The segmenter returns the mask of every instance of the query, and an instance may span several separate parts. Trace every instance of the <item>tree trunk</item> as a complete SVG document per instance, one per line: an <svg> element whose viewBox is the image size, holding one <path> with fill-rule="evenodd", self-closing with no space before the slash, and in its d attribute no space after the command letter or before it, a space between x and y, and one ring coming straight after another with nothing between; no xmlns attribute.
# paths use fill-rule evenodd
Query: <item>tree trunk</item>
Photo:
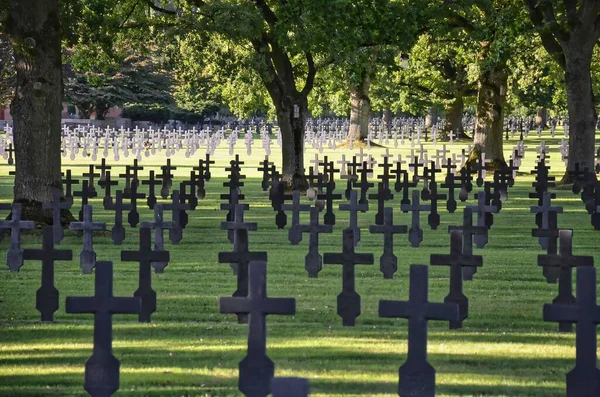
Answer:
<svg viewBox="0 0 600 397"><path fill-rule="evenodd" d="M464 129L462 123L464 104L463 98L461 95L457 95L452 101L447 103L445 107L445 113L446 121L441 135L440 140L449 140L451 130L455 134L455 138L465 138Z"/></svg>
<svg viewBox="0 0 600 397"><path fill-rule="evenodd" d="M536 121L536 125L539 126L541 125L543 129L547 128L548 127L547 122L548 116L548 112L546 108L540 108L537 110Z"/></svg>
<svg viewBox="0 0 600 397"><path fill-rule="evenodd" d="M368 133L370 113L370 100L369 95L370 83L370 77L365 73L360 84L351 88L351 102L350 125L347 137L348 141L363 141L368 138Z"/></svg>
<svg viewBox="0 0 600 397"><path fill-rule="evenodd" d="M429 129L436 124L437 124L439 117L439 110L437 106L433 106L428 108L428 111L425 120L425 126L428 130Z"/></svg>
<svg viewBox="0 0 600 397"><path fill-rule="evenodd" d="M387 129L391 125L393 117L393 114L390 108L388 107L386 107L383 112L383 121Z"/></svg>
<svg viewBox="0 0 600 397"><path fill-rule="evenodd" d="M13 0L10 14L9 29L14 48L17 77L16 91L11 106L11 112L14 118L13 123L15 151L15 166L14 201L22 203L23 209L22 218L45 223L51 223L50 213L45 216L41 204L51 201L54 189L62 189L60 144L61 139L62 83L61 48L61 37L58 0Z"/></svg>
<svg viewBox="0 0 600 397"><path fill-rule="evenodd" d="M587 54L579 48L570 51L565 47L565 56L566 64L565 75L567 98L567 106L569 118L569 148L567 170L574 170L577 163L582 170L587 166L591 172L594 166L594 151L596 114L594 104L594 97L592 89L591 72L591 65L592 51L590 50ZM570 176L567 172L562 179L563 183L573 182Z"/></svg>
<svg viewBox="0 0 600 397"><path fill-rule="evenodd" d="M503 152L503 109L506 99L506 90L508 75L506 71L502 70L493 70L482 73L479 78L478 85L478 98L476 117L476 126L474 136L474 145L469 161L477 159L481 153L485 153L485 158L492 161L488 164L488 168L494 169L505 163Z"/></svg>
<svg viewBox="0 0 600 397"><path fill-rule="evenodd" d="M295 98L287 96L280 102L276 103L276 109L277 117L282 139L282 178L292 190L306 190L307 186L304 170L303 150L305 133L305 125L308 114L308 99L300 94Z"/></svg>

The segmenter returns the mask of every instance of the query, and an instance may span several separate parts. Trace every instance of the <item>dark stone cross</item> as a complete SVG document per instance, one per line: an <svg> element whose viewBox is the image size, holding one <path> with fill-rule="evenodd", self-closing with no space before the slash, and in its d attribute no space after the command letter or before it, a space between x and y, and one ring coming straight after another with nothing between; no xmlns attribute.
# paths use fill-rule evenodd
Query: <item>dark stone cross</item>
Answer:
<svg viewBox="0 0 600 397"><path fill-rule="evenodd" d="M54 261L60 260L63 261L72 261L72 250L54 250L54 242L53 229L50 225L43 228L42 237L42 249L25 249L22 257L26 260L36 260L41 261L42 267L41 282L41 286L36 292L36 309L41 313L41 322L54 322L54 313L58 310L59 304L59 293L54 284Z"/></svg>
<svg viewBox="0 0 600 397"><path fill-rule="evenodd" d="M112 315L117 314L140 314L141 304L139 298L113 296L113 263L100 261L97 265L95 280L95 295L91 297L66 297L66 312L75 314L82 313L94 313L94 347L92 356L87 360L85 367L85 376L84 389L93 397L104 397L112 395L119 387L119 372L120 362L112 355Z"/></svg>
<svg viewBox="0 0 600 397"><path fill-rule="evenodd" d="M350 215L349 218L349 226L346 230L352 230L353 232L354 244L356 245L360 240L360 229L358 225L358 213L359 211L364 213L368 211L368 204L362 204L357 202L357 192L352 190L350 197L349 203L339 205L339 210L344 211L349 211Z"/></svg>
<svg viewBox="0 0 600 397"><path fill-rule="evenodd" d="M402 204L400 209L404 212L412 212L412 219L411 226L408 233L408 239L412 247L418 247L423 240L423 231L420 227L420 211L431 211L431 205L421 205L419 202L419 190L413 190L412 197L412 202L410 205Z"/></svg>
<svg viewBox="0 0 600 397"><path fill-rule="evenodd" d="M137 184L139 187L140 183L138 176L139 176L139 171L141 171L145 168L141 166L139 166L137 158L133 160L133 165L128 167L130 168L129 169L132 173L132 177L131 182Z"/></svg>
<svg viewBox="0 0 600 397"><path fill-rule="evenodd" d="M267 252L249 252L249 246L248 231L257 231L257 222L244 222L244 213L245 207L242 205L237 205L234 214L234 222L221 222L221 229L226 230L233 235L233 252L219 252L218 257L219 263L229 263L237 277L237 288L233 295L235 297L244 297L248 295L248 267L250 262L255 261L267 261ZM238 323L247 323L247 318L246 314L238 313Z"/></svg>
<svg viewBox="0 0 600 397"><path fill-rule="evenodd" d="M311 206L307 204L300 204L301 196L300 191L296 190L292 192L292 204L283 204L280 208L284 211L291 211L292 215L292 219L291 226L289 230L289 239L291 243L295 245L301 240L295 240L293 239L299 235L293 231L294 227L299 224L300 217L300 213L303 212L310 211Z"/></svg>
<svg viewBox="0 0 600 397"><path fill-rule="evenodd" d="M378 189L376 194L369 194L368 198L377 201L377 208L378 210L375 216L375 225L382 225L384 222L384 212L386 201L390 200L394 197L388 187L387 190L383 182L379 182L378 185Z"/></svg>
<svg viewBox="0 0 600 397"><path fill-rule="evenodd" d="M140 228L154 229L154 252L160 252L164 251L164 241L163 230L167 229L170 230L177 227L176 222L172 221L164 221L164 216L163 212L164 208L164 204L157 203L154 207L154 217L153 222L144 221L140 224ZM168 264L168 261L152 261L151 264L156 273L164 273L164 270Z"/></svg>
<svg viewBox="0 0 600 397"><path fill-rule="evenodd" d="M117 190L115 194L115 198L114 202L109 206L104 208L114 211L115 215L115 219L114 224L111 230L111 237L115 245L120 245L124 241L126 234L125 229L123 225L123 212L128 211L132 208L130 204L124 204L123 199L123 193L121 190ZM109 177L107 171L107 180Z"/></svg>
<svg viewBox="0 0 600 397"><path fill-rule="evenodd" d="M368 189L375 185L372 183L368 182L368 176L372 171L372 169L368 168L367 162L363 162L360 172L360 181L354 181L354 187L358 187L360 190L360 199L358 200L359 204L368 205L367 195Z"/></svg>
<svg viewBox="0 0 600 397"><path fill-rule="evenodd" d="M171 160L167 158L167 163L165 166L161 166L161 173L159 176L162 182L161 187L161 195L163 199L167 199L169 196L169 192L172 185L172 179L174 176L170 173L178 168L171 166Z"/></svg>
<svg viewBox="0 0 600 397"><path fill-rule="evenodd" d="M274 163L270 162L268 156L265 156L265 158L262 163L261 161L261 165L257 170L262 173L262 177L261 186L263 191L267 191L272 181L272 175L271 171L273 170L272 166L274 166Z"/></svg>
<svg viewBox="0 0 600 397"><path fill-rule="evenodd" d="M8 148L4 150L8 153L7 165L13 165L14 163L13 153L15 153L15 150L12 143L8 143Z"/></svg>
<svg viewBox="0 0 600 397"><path fill-rule="evenodd" d="M138 199L142 199L146 198L146 194L138 192L139 184L136 182L132 181L129 193L122 192L124 198L130 199L130 210L128 213L128 222L131 227L136 227L139 222L139 214L137 210L137 203Z"/></svg>
<svg viewBox="0 0 600 397"><path fill-rule="evenodd" d="M266 314L295 315L295 298L268 298L266 283L266 261L252 261L249 265L249 282L248 295L244 297L224 297L220 299L220 313L244 313L248 315L248 351L246 357L239 363L239 390L247 397L266 397L271 391L271 382L274 375L274 364L266 353Z"/></svg>
<svg viewBox="0 0 600 397"><path fill-rule="evenodd" d="M331 225L323 224L319 224L319 209L313 206L310 210L310 223L307 225L297 225L293 228L294 233L298 235L293 237L293 238L297 245L302 239L302 233L309 233L309 251L305 258L305 268L308 273L309 277L314 278L318 277L318 273L322 268L322 257L319 253L319 233L332 233L333 228Z"/></svg>
<svg viewBox="0 0 600 397"><path fill-rule="evenodd" d="M547 243L546 252L550 255L556 255L558 252L558 241L560 230L558 229L556 216L550 216L547 229L532 229L532 237L544 238ZM560 268L543 266L543 275L546 279L548 283L556 283L560 275Z"/></svg>
<svg viewBox="0 0 600 397"><path fill-rule="evenodd" d="M407 171L400 169L401 165L399 162L396 171L395 169L396 177L395 189L397 193L401 191L403 196L400 202L401 205L410 205L411 203L409 196L410 190L418 185L418 182L409 182L409 175Z"/></svg>
<svg viewBox="0 0 600 397"><path fill-rule="evenodd" d="M88 204L89 198L97 197L97 192L94 190L90 191L88 187L88 181L83 179L82 184L82 190L79 192L74 192L73 195L77 197L81 197L81 208L78 214L79 221L83 221L84 213L84 207Z"/></svg>
<svg viewBox="0 0 600 397"><path fill-rule="evenodd" d="M419 162L419 160L418 156L415 156L414 159L413 163L408 164L411 169L412 167L413 173L412 180L414 183L418 183L420 179L420 177L418 171L419 167L424 167L424 165Z"/></svg>
<svg viewBox="0 0 600 397"><path fill-rule="evenodd" d="M536 214L536 223L538 218L537 214L541 214L541 223L538 224L539 229L548 230L551 220L557 223L557 213L563 213L563 208L558 206L551 206L551 193L547 191L543 193L542 206L530 206L530 212ZM538 237L538 241L540 245L543 249L548 249L548 237Z"/></svg>
<svg viewBox="0 0 600 397"><path fill-rule="evenodd" d="M440 216L437 209L438 207L438 200L446 200L447 196L443 194L438 194L437 184L436 179L436 174L442 170L435 168L435 162L431 162L430 168L426 168L426 175L428 175L429 186L429 190L430 212L428 216L428 223L432 230L436 230L440 223Z"/></svg>
<svg viewBox="0 0 600 397"><path fill-rule="evenodd" d="M472 177L472 170L468 167L463 167L460 171L459 176L460 174L460 181L461 189L459 193L459 200L464 203L468 198L469 193L473 190Z"/></svg>
<svg viewBox="0 0 600 397"><path fill-rule="evenodd" d="M269 193L269 197L273 208L277 213L275 218L275 222L279 229L283 229L287 223L287 216L281 207L284 205L285 201L291 199L291 196L285 194L285 183L279 180L279 175L274 175L271 188Z"/></svg>
<svg viewBox="0 0 600 397"><path fill-rule="evenodd" d="M343 246L342 253L325 253L322 258L325 264L342 264L342 291L337 298L337 314L342 318L344 326L354 326L356 319L361 313L361 300L360 296L355 289L355 265L370 265L374 263L373 254L359 254L354 252L355 243L352 229L343 229Z"/></svg>
<svg viewBox="0 0 600 397"><path fill-rule="evenodd" d="M390 171L393 165L389 161L389 156L383 156L383 162L377 166L383 169L382 173L377 176L378 179L380 179L383 185L383 189L386 193L391 195L390 185L390 181L394 178Z"/></svg>
<svg viewBox="0 0 600 397"><path fill-rule="evenodd" d="M575 304L545 304L543 314L544 321L576 323L576 354L575 367L566 376L566 397L596 397L600 395L600 371L597 367L597 325L600 321L600 309L597 304L596 268L592 267L577 267L577 299Z"/></svg>
<svg viewBox="0 0 600 397"><path fill-rule="evenodd" d="M153 251L151 247L151 229L147 228L140 228L139 237L140 239L138 251L121 251L121 261L126 262L139 262L139 277L138 288L133 295L141 300L141 308L138 318L138 322L151 322L152 313L156 311L157 306L156 293L152 288L151 262L169 262L170 256L168 251Z"/></svg>
<svg viewBox="0 0 600 397"><path fill-rule="evenodd" d="M112 186L118 186L118 180L112 180L110 171L106 171L104 175L104 179L98 184L104 188L105 192L103 200L103 205L105 209L110 209L112 205Z"/></svg>
<svg viewBox="0 0 600 397"><path fill-rule="evenodd" d="M330 176L326 185L325 193L321 193L317 194L317 200L323 200L325 204L324 224L334 226L336 221L336 217L333 210L333 206L334 200L340 200L343 196L340 194L334 194L335 184L331 181L333 181L333 176ZM329 168L330 173L334 168Z"/></svg>
<svg viewBox="0 0 600 397"><path fill-rule="evenodd" d="M285 378L277 377L272 379L272 397L308 397L310 392L310 385L308 380L303 378L291 378L293 377Z"/></svg>
<svg viewBox="0 0 600 397"><path fill-rule="evenodd" d="M558 255L538 255L538 265L547 268L556 268L560 269L558 280L559 286L559 291L557 296L553 301L554 304L568 305L575 304L576 300L572 293L572 268L576 266L579 270L582 267L593 267L595 259L591 256L576 256L572 255L572 240L573 230L559 230L559 251ZM571 332L572 328L571 324L567 322L559 322L559 331L564 332Z"/></svg>
<svg viewBox="0 0 600 397"><path fill-rule="evenodd" d="M125 168L125 173L123 174L119 174L118 176L125 179L125 185L123 191L126 196L130 194L131 190L132 181L134 178L134 176L132 172L132 168L128 165L126 165Z"/></svg>
<svg viewBox="0 0 600 397"><path fill-rule="evenodd" d="M482 256L466 255L462 254L463 246L463 236L460 230L454 230L450 232L451 240L450 255L430 254L430 262L432 266L450 266L450 287L449 294L444 298L444 303L452 303L457 304L459 311L459 318L455 321L450 321L449 329L458 329L462 328L462 323L468 316L468 299L463 293L463 269L466 267L482 267Z"/></svg>
<svg viewBox="0 0 600 397"><path fill-rule="evenodd" d="M87 205L83 207L84 214L82 222L71 222L69 226L71 230L82 230L83 234L83 249L80 254L80 267L82 268L83 272L87 274L92 272L92 270L96 265L96 254L93 249L93 240L92 238L94 230L106 230L106 223L93 222L92 217L92 205Z"/></svg>
<svg viewBox="0 0 600 397"><path fill-rule="evenodd" d="M427 362L427 326L429 320L457 321L459 317L459 310L457 304L441 303L429 303L428 298L428 267L423 265L410 265L410 301L399 301L379 300L379 317L405 318L409 319L408 332L408 347L407 360L399 369L399 379L398 394L403 397L435 397L435 369Z"/></svg>
<svg viewBox="0 0 600 397"><path fill-rule="evenodd" d="M457 230L461 232L463 244L462 250L462 254L466 256L473 256L473 237L482 234L487 236L488 230L486 226L473 226L473 212L471 208L464 208L463 213L463 225L459 226L449 226L447 231L451 232ZM477 267L465 267L462 269L463 275L463 280L468 281L473 280L473 275L477 272Z"/></svg>
<svg viewBox="0 0 600 397"><path fill-rule="evenodd" d="M63 226L61 222L61 216L62 210L67 210L71 208L71 203L67 201L61 201L61 192L58 188L53 191L53 199L51 203L43 203L43 210L52 210L52 216L53 244L59 245L63 238L64 234Z"/></svg>
<svg viewBox="0 0 600 397"><path fill-rule="evenodd" d="M446 172L446 176L444 182L440 186L441 188L448 189L448 198L446 204L446 208L450 213L454 213L457 207L457 203L455 197L455 189L456 189L461 187L460 183L456 183L457 179L454 174L452 170L457 168L453 163L451 158L448 158L445 166Z"/></svg>
<svg viewBox="0 0 600 397"><path fill-rule="evenodd" d="M182 238L182 232L188 222L188 215L186 211L193 209L192 204L186 201L185 199L187 195L175 189L171 195L172 203L167 205L163 208L172 210L172 220L177 223L178 227L177 229L171 229L169 232L169 238L173 244L179 244Z"/></svg>
<svg viewBox="0 0 600 397"><path fill-rule="evenodd" d="M407 225L393 225L393 208L384 208L384 215L382 225L371 225L369 228L370 233L384 234L383 254L380 258L380 269L385 279L391 279L397 270L397 258L393 252L393 234L402 234L407 233Z"/></svg>
<svg viewBox="0 0 600 397"><path fill-rule="evenodd" d="M591 216L591 223L595 230L600 230L600 181L596 181L593 186L594 186L593 191L592 197L587 200L585 204L586 209Z"/></svg>
<svg viewBox="0 0 600 397"><path fill-rule="evenodd" d="M71 205L73 202L73 198L72 187L79 184L79 180L75 179L72 179L72 173L70 169L66 170L66 175L65 179L62 180L63 185L65 189L65 195L64 193L65 200L71 201Z"/></svg>
<svg viewBox="0 0 600 397"><path fill-rule="evenodd" d="M28 229L35 229L35 222L31 221L21 221L21 215L22 207L20 203L12 203L12 214L10 220L0 220L0 229L9 229L11 237L10 247L6 255L6 262L11 272L18 272L23 264L23 251L20 246L21 230Z"/></svg>
<svg viewBox="0 0 600 397"><path fill-rule="evenodd" d="M89 196L92 197L96 197L96 193L94 183L94 178L100 176L100 174L94 172L95 165L89 165L89 171L86 173L81 174L84 178L88 178L87 188L89 192Z"/></svg>
<svg viewBox="0 0 600 397"><path fill-rule="evenodd" d="M142 180L142 185L148 185L147 206L148 204L149 209L154 209L155 204L157 203L157 199L155 191L155 187L162 184L161 180L155 178L155 174L153 170L149 170L149 180Z"/></svg>
<svg viewBox="0 0 600 397"><path fill-rule="evenodd" d="M476 205L469 205L465 208L469 208L478 214L477 226L486 226L489 230L489 226L486 221L486 213L497 213L498 211L497 207L490 205L486 205L486 196L485 192L480 192L477 194L478 204ZM488 241L488 233L484 234L476 234L474 240L477 248L484 248Z"/></svg>
<svg viewBox="0 0 600 397"><path fill-rule="evenodd" d="M106 160L104 157L101 159L101 163L98 167L98 165L95 166L96 169L100 170L99 182L98 182L101 187L106 177L106 171L112 169L112 167L106 165Z"/></svg>

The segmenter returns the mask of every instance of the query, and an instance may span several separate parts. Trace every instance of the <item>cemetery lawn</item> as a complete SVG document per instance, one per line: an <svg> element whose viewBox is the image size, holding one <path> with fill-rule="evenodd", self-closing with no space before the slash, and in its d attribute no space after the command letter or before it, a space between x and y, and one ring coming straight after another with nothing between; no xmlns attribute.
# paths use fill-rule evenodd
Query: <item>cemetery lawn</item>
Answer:
<svg viewBox="0 0 600 397"><path fill-rule="evenodd" d="M368 213L358 215L363 237L355 251L375 253L375 265L357 267L356 291L362 296L362 312L355 327L343 327L336 313L336 298L341 289L341 265L325 265L317 279L308 279L304 266L308 237L295 247L287 241L287 230L277 230L267 194L261 190L257 168L264 155L256 140L254 155L248 156L238 143L247 179L242 189L251 208L245 220L258 222L259 230L249 234L251 251L268 251L268 294L272 297L296 297L296 316L268 316L268 353L276 367L276 376L298 376L310 379L312 396L397 396L397 370L406 358L407 320L378 318L377 311L379 299L407 300L409 264L429 264L430 253L449 253L448 226L462 223L462 202L455 214L448 214L442 204L440 210L442 224L436 231L429 228L425 214L420 218L425 238L420 248L410 248L406 235L395 235L395 253L398 258L398 271L393 280L384 280L379 270L379 258L382 252L382 235L369 235L368 226L374 222L375 204ZM430 362L436 370L437 396L554 397L565 396L565 376L574 366L575 336L556 332L557 324L542 321L542 307L557 295L557 285L547 285L537 264L537 255L545 253L531 235L535 217L528 210L537 200L526 198L534 178L528 174L533 167L538 138L525 140L529 147L520 174L492 228L486 248L473 253L483 256L484 264L470 282L464 282L464 291L470 301L469 316L461 330L449 330L446 322L430 321L428 350ZM236 323L235 316L219 314L219 297L232 295L236 281L228 264L217 263L217 252L232 250L226 233L218 228L226 213L219 210L219 194L225 193L223 168L230 157L226 149L218 148L212 180L207 183L207 196L191 215L180 246L167 245L172 259L164 274L153 274L153 285L158 297L158 309L151 324L138 324L136 315L114 315L113 353L121 362L121 385L117 396L237 396L237 364L245 356L247 327ZM83 365L92 352L93 315L67 315L64 310L65 297L93 295L94 276L81 274L78 261L82 238L67 230L61 249L73 249L74 261L56 263L55 283L60 292L60 305L54 324L41 324L35 306L35 296L40 280L40 262L28 260L19 273L10 273L4 264L0 273L0 396L83 396ZM564 206L564 213L558 215L559 228L574 228L573 255L594 255L596 264L600 261L600 232L594 232L582 201L568 189L562 189L553 204ZM138 264L120 261L120 250L137 250L138 230L127 228L127 237L122 246L113 246L109 231L94 236L94 244L99 260L115 261L115 296L131 296L137 287ZM448 267L430 267L430 301L441 302L448 291ZM332 235L320 235L320 252L341 252L341 230L347 225L348 215L336 209L337 224ZM183 180L197 161L180 156L172 160L177 181ZM564 169L558 150L559 139L544 139L552 146L551 173L559 179ZM12 179L4 166L0 178L0 197L8 202L12 194ZM113 223L112 215L101 209L101 198L93 199L95 221L107 221L109 230ZM143 175L165 163L164 154L142 159ZM79 177L92 160L80 158L63 163ZM410 224L410 214L400 213L397 194L394 201L395 224ZM39 234L23 236L23 248L39 248ZM140 213L141 220L150 220L153 214L147 208ZM114 174L132 161L122 158ZM341 151L322 153L339 160ZM409 148L391 149L393 153L408 154ZM9 248L8 238L0 243L2 253ZM305 161L313 159L315 151L308 149ZM505 143L507 159L514 142ZM451 149L458 153L463 146L456 143ZM372 149L373 154L383 154L383 148ZM307 222L308 214L302 214L301 223ZM337 191L346 187L339 182ZM270 158L279 164L278 156Z"/></svg>

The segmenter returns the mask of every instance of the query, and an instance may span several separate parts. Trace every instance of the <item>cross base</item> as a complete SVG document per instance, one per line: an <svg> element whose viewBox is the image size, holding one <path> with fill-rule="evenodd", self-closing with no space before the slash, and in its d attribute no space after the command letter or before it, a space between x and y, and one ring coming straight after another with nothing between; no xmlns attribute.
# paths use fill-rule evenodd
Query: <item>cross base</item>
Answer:
<svg viewBox="0 0 600 397"><path fill-rule="evenodd" d="M41 322L54 322L54 313L58 310L59 306L59 291L53 286L41 286L36 292L36 308L41 314Z"/></svg>
<svg viewBox="0 0 600 397"><path fill-rule="evenodd" d="M337 314L342 318L343 322L343 326L354 326L356 319L361 313L361 297L357 292L353 291L351 292L343 292L338 295L337 300Z"/></svg>
<svg viewBox="0 0 600 397"><path fill-rule="evenodd" d="M398 392L401 397L435 397L435 370L428 362L416 363L412 363L408 359L399 369L399 383Z"/></svg>
<svg viewBox="0 0 600 397"><path fill-rule="evenodd" d="M110 397L119 387L119 374L120 362L112 354L104 352L99 352L92 355L85 364L85 375L84 388L92 397Z"/></svg>
<svg viewBox="0 0 600 397"><path fill-rule="evenodd" d="M239 362L239 377L238 388L246 397L265 397L269 395L271 390L271 382L274 375L274 363L268 356L264 355L250 358L247 356Z"/></svg>
<svg viewBox="0 0 600 397"><path fill-rule="evenodd" d="M567 390L566 397L595 397L600 395L600 370L596 368L590 368L580 369L576 367L566 375Z"/></svg>

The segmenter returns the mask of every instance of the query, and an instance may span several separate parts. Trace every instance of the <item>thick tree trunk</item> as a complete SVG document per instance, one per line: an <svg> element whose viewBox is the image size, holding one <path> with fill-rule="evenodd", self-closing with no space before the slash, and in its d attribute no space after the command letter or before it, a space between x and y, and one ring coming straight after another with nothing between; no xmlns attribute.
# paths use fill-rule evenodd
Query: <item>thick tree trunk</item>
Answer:
<svg viewBox="0 0 600 397"><path fill-rule="evenodd" d="M393 114L390 108L388 107L386 107L383 112L383 121L386 127L391 126L392 121L393 117Z"/></svg>
<svg viewBox="0 0 600 397"><path fill-rule="evenodd" d="M548 116L548 112L546 108L540 108L537 110L536 119L536 125L539 126L541 125L543 129L544 129L548 127L547 122Z"/></svg>
<svg viewBox="0 0 600 397"><path fill-rule="evenodd" d="M565 47L565 56L566 64L565 77L567 96L567 106L569 118L569 148L567 170L574 170L577 163L581 169L587 167L593 171L594 163L595 123L597 118L594 105L594 97L592 89L591 72L591 65L592 51L590 50L587 54L579 48L570 50ZM563 183L572 182L572 178L566 173L562 180Z"/></svg>
<svg viewBox="0 0 600 397"><path fill-rule="evenodd" d="M299 95L294 98L287 96L278 104L276 109L277 117L282 139L282 178L292 190L305 190L307 186L304 170L303 148L305 135L305 125L308 114L308 102L306 97Z"/></svg>
<svg viewBox="0 0 600 397"><path fill-rule="evenodd" d="M464 103L463 99L461 95L457 95L454 99L446 104L445 109L445 115L446 119L444 127L440 140L449 140L451 131L455 134L455 138L465 138L464 129L462 123L463 111L464 107Z"/></svg>
<svg viewBox="0 0 600 397"><path fill-rule="evenodd" d="M425 128L430 129L433 125L437 124L439 117L439 109L437 106L433 106L428 108L427 114L425 120Z"/></svg>
<svg viewBox="0 0 600 397"><path fill-rule="evenodd" d="M363 141L368 138L368 133L370 113L370 97L369 99L370 80L369 76L365 74L360 84L351 88L351 106L349 131L347 137L348 141Z"/></svg>
<svg viewBox="0 0 600 397"><path fill-rule="evenodd" d="M16 170L14 190L14 200L23 204L23 219L30 219L38 222L51 223L51 217L45 216L41 206L42 202L51 202L54 189L62 189L60 144L61 137L62 85L61 49L61 38L58 0L14 0L11 4L9 27L13 44L17 74L17 82L15 94L11 107L13 118Z"/></svg>
<svg viewBox="0 0 600 397"><path fill-rule="evenodd" d="M481 153L485 153L485 158L491 160L487 167L494 169L505 163L503 151L503 110L506 99L506 88L508 77L507 71L502 70L492 70L481 74L478 83L478 98L476 118L476 126L473 139L474 146L469 160L474 160L478 158Z"/></svg>

